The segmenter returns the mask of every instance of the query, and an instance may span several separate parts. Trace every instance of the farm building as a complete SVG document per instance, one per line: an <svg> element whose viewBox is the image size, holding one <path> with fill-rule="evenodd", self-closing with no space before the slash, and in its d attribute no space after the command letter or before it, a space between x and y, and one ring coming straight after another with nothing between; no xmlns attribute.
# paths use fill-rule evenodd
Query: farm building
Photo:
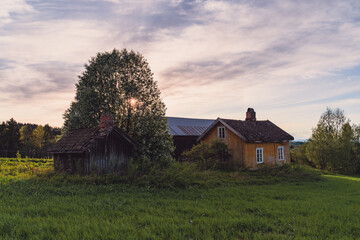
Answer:
<svg viewBox="0 0 360 240"><path fill-rule="evenodd" d="M210 142L212 139L219 138L224 140L228 146L233 160L242 163L244 167L254 169L263 164L268 165L275 165L290 162L290 147L289 141L294 139L292 136L268 120L262 121L256 120L256 113L252 108L248 108L245 121L239 120L234 120L218 118L202 134L198 139L198 141L203 141Z"/></svg>
<svg viewBox="0 0 360 240"><path fill-rule="evenodd" d="M174 156L177 159L181 159L181 155L185 150L189 150L192 146L196 144L198 138L215 120L203 119L186 118L176 117L167 117L167 122L170 133L173 137L175 147Z"/></svg>
<svg viewBox="0 0 360 240"><path fill-rule="evenodd" d="M101 117L101 121L98 127L82 129L78 129L70 132L61 138L58 142L48 149L48 153L52 154L54 158L54 169L57 171L63 171L73 173L79 173L83 174L108 172L120 174L124 169L132 155L134 150L137 146L136 142L123 131L114 124L111 114L103 114Z"/></svg>

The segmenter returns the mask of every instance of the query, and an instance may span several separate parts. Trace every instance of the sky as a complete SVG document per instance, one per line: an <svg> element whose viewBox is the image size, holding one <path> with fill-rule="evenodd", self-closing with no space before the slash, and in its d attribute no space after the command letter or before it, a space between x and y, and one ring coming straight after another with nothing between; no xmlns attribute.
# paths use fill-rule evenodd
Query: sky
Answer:
<svg viewBox="0 0 360 240"><path fill-rule="evenodd" d="M13 118L19 122L27 122L61 127L63 123L62 115L74 99L76 83L86 64L96 53L126 48L141 53L148 61L167 108L167 116L215 119L219 117L244 120L247 107L255 108L258 120L268 119L298 139L309 138L321 115L328 108L341 108L353 124L360 124L360 1L356 0L297 0L266 0L210 1L154 0L150 1L134 0L64 0L51 1L32 0L0 0L0 122Z"/></svg>

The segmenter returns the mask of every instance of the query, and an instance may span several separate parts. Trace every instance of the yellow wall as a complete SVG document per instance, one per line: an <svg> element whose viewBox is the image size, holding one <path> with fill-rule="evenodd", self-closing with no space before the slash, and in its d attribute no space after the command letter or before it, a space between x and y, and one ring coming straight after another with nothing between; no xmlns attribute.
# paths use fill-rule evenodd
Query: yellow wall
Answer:
<svg viewBox="0 0 360 240"><path fill-rule="evenodd" d="M269 165L273 165L286 163L290 163L290 145L288 141L281 143L247 143L240 138L231 131L225 127L225 141L229 148L232 159L239 162L243 164L243 166L248 168L255 169L260 165L256 163L256 148L261 147L263 148L263 154L264 164ZM218 138L218 127L223 126L220 122L214 127L213 127L207 135L203 139L203 141L208 142L214 139ZM284 146L284 160L279 161L277 155L277 146Z"/></svg>

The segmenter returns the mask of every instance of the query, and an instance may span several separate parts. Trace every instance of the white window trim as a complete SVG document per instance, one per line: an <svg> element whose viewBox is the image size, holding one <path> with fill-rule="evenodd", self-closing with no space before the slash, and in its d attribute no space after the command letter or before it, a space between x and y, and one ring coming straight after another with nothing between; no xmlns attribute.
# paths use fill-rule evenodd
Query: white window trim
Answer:
<svg viewBox="0 0 360 240"><path fill-rule="evenodd" d="M259 164L263 163L264 161L263 151L263 147L260 147L256 148L256 163ZM262 151L261 152L261 161L258 161L258 150Z"/></svg>
<svg viewBox="0 0 360 240"><path fill-rule="evenodd" d="M284 155L284 147L282 146L278 146L277 148L277 152L278 160L281 161L285 160ZM281 151L281 155L280 157L279 150ZM281 157L283 158L280 158Z"/></svg>
<svg viewBox="0 0 360 240"><path fill-rule="evenodd" d="M225 131L225 127L223 126L221 126L217 128L218 130L218 138L223 139L225 139L226 136ZM220 136L220 129L223 129L223 137Z"/></svg>

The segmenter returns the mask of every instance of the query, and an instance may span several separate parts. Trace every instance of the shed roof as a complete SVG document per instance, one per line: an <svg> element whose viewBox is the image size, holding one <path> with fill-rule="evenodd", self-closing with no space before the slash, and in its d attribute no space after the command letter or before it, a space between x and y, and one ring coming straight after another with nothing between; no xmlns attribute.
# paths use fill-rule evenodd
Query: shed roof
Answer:
<svg viewBox="0 0 360 240"><path fill-rule="evenodd" d="M292 136L270 121L269 120L261 121L244 121L240 120L224 119L219 118L197 139L200 140L219 122L220 122L226 127L246 142L252 143L259 142L281 142L295 139Z"/></svg>
<svg viewBox="0 0 360 240"><path fill-rule="evenodd" d="M169 130L171 135L176 136L200 136L214 121L215 120L205 119L186 118L178 117L167 117L167 122Z"/></svg>
<svg viewBox="0 0 360 240"><path fill-rule="evenodd" d="M77 129L70 132L64 136L57 142L47 150L50 153L82 153L88 150L92 142L96 141L98 139L102 139L111 133L114 132L121 136L132 145L137 148L137 143L121 129L115 126L113 126L103 130L98 127L91 128Z"/></svg>

